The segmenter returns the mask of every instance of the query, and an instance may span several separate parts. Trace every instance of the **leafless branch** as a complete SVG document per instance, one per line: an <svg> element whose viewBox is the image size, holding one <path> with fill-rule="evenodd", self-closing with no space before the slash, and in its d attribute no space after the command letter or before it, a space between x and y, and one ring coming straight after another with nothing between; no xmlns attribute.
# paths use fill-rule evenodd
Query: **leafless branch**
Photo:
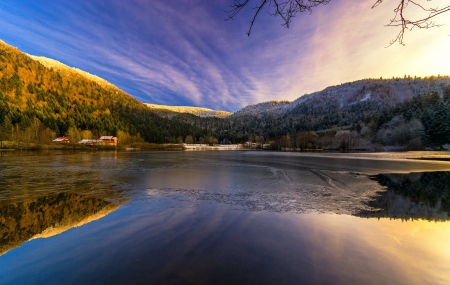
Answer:
<svg viewBox="0 0 450 285"><path fill-rule="evenodd" d="M307 12L312 13L312 8L316 7L322 4L324 5L328 4L332 0L258 0L259 3L254 6L255 12L252 18L249 29L246 35L250 36L251 31L256 19L260 12L264 7L268 7L270 9L269 14L276 16L280 16L283 20L283 26L289 28L290 23L297 13ZM228 13L228 18L225 20L230 20L234 18L251 0L234 0L232 5L230 6L230 10L224 12Z"/></svg>
<svg viewBox="0 0 450 285"><path fill-rule="evenodd" d="M427 29L442 26L432 21L432 17L433 18L443 13L450 11L450 5L442 8L428 8L424 6L416 1L412 0L400 0L400 2L394 10L394 18L390 19L388 24L384 26L396 27L400 27L400 31L395 38L391 40L390 44L387 46L390 46L397 42L402 45L404 45L404 35L407 30L411 31L415 28L422 29ZM417 19L412 19L405 17L405 10L410 6L414 7L424 13L422 17ZM379 6L384 0L377 0L372 8Z"/></svg>
<svg viewBox="0 0 450 285"><path fill-rule="evenodd" d="M395 0L400 2L394 10L394 16L386 26L395 27L400 27L400 30L396 37L390 42L389 46L397 42L404 46L404 36L406 31L416 28L421 29L426 29L441 26L435 23L433 18L446 12L450 12L450 5L442 8L428 8L418 2L419 0ZM282 26L289 28L291 22L297 13L307 12L311 13L312 9L320 5L327 5L331 0L253 0L257 3L253 8L255 12L252 18L247 34L249 37L256 19L264 7L269 8L269 14L275 16L280 16L283 20ZM230 6L230 10L225 11L228 15L227 20L231 20L252 0L233 0L233 5ZM413 19L406 17L404 12L407 8L412 9L418 9L423 12L423 16L417 19ZM386 0L376 0L372 7L375 8ZM427 0L428 3L433 0Z"/></svg>

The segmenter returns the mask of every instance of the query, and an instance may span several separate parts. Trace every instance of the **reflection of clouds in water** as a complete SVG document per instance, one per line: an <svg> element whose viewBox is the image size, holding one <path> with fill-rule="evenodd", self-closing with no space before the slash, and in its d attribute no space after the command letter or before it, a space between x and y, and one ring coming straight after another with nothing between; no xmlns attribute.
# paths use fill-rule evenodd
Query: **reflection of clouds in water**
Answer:
<svg viewBox="0 0 450 285"><path fill-rule="evenodd" d="M75 283L142 283L143 279L155 284L168 283L220 283L213 280L219 280L227 284L271 283L302 284L320 283L345 284L410 284L415 283L448 284L450 249L447 245L450 232L450 222L430 223L426 221L405 221L385 219L362 219L346 215L360 213L361 209L374 210L361 202L373 200L373 196L384 187L363 173L369 169L372 173L395 168L405 171L401 166L409 163L374 163L358 164L352 161L300 157L289 153L174 153L118 153L116 160L112 154L70 156L65 158L28 158L9 162L7 177L24 189L47 176L49 185L36 187L31 191L16 192L18 196L33 200L56 193L57 186L80 179L78 186L63 191L63 195L86 196L80 194L91 192L98 198L109 201L126 196L131 201L110 215L96 222L55 237L31 242L19 250L13 250L2 256L5 261L0 268L3 282L14 284L25 283L30 276L41 283L63 283L70 279ZM447 183L440 175L425 181L426 174L414 174L407 179L394 175L390 177L396 186L403 183L417 185L422 179L428 184ZM12 192L17 185L5 184L6 188L0 188L0 193ZM36 176L33 181L23 176L25 172ZM15 167L21 171L13 178ZM343 214L315 214L314 212ZM0 169L0 176L6 172Z"/></svg>
<svg viewBox="0 0 450 285"><path fill-rule="evenodd" d="M296 227L306 229L301 233L311 239L312 244L308 253L315 264L315 268L320 276L339 272L331 284L347 284L338 279L360 280L346 283L350 284L448 284L449 279L450 249L448 245L448 237L450 233L450 222L436 223L422 220L406 221L391 219L363 219L342 215L312 215L306 226L303 220L308 219L300 217ZM324 263L330 265L324 267Z"/></svg>

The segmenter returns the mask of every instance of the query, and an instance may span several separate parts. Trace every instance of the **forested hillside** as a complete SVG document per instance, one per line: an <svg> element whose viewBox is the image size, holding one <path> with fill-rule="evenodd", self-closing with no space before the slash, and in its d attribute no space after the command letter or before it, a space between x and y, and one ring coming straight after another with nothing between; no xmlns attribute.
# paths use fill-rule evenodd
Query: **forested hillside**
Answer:
<svg viewBox="0 0 450 285"><path fill-rule="evenodd" d="M433 92L443 95L450 84L450 77L440 77L415 78L407 77L403 78L362 80L337 86L328 87L322 91L303 96L291 103L281 102L277 104L270 102L247 107L237 112L232 116L241 120L239 128L243 130L250 129L259 129L267 135L283 134L295 132L312 130L316 131L350 126L356 123L362 123L367 117L380 112L395 105L412 99L421 94L429 94Z"/></svg>
<svg viewBox="0 0 450 285"><path fill-rule="evenodd" d="M292 102L282 101L273 101L248 106L236 112L229 118L221 120L212 118L206 119L197 119L184 116L178 118L195 126L206 130L223 142L239 142L274 143L273 148L314 148L321 147L338 149L343 148L372 149L387 146L410 149L422 149L428 147L438 149L450 142L450 76L433 76L422 78L405 76L404 78L381 79L368 79L326 88L322 91L303 96Z"/></svg>
<svg viewBox="0 0 450 285"><path fill-rule="evenodd" d="M225 118L198 116L184 112L186 108L154 111L113 85L98 77L49 59L27 55L0 41L0 141L47 143L57 136L67 135L75 141L105 135L118 136L121 143L126 144L144 141L158 143L170 142L207 143L243 143L248 142L274 149L289 148L303 149L320 148L345 149L376 149L387 147L402 149L422 149L427 148L440 149L450 144L450 76L432 76L423 78L411 77L384 79L368 79L329 87L321 91L305 95L292 102L284 101L271 101L248 106ZM197 115L205 113L203 109L196 108Z"/></svg>
<svg viewBox="0 0 450 285"><path fill-rule="evenodd" d="M172 141L177 137L184 137L190 134L199 135L192 125L180 122L175 119L167 119L156 115L143 104L111 84L99 78L69 67L52 60L45 61L41 58L31 57L0 41L0 140L9 140L42 143L49 142L57 136L68 135L75 141L80 139L108 135L119 136L120 141L144 141L159 143L167 141Z"/></svg>

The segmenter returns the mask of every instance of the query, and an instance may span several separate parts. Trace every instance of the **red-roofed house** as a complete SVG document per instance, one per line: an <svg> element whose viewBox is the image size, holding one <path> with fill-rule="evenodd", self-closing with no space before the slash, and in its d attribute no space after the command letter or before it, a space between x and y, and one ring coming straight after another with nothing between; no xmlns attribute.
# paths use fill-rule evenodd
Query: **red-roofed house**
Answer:
<svg viewBox="0 0 450 285"><path fill-rule="evenodd" d="M109 136L101 136L99 140L100 140L100 144L113 145L117 145L118 141L117 137Z"/></svg>

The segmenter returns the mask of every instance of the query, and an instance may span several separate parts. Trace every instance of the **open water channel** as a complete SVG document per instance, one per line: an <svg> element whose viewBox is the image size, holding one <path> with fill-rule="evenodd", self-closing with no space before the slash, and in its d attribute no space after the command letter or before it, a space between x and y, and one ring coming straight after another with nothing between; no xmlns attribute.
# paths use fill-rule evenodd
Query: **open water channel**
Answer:
<svg viewBox="0 0 450 285"><path fill-rule="evenodd" d="M0 157L0 284L450 284L450 163L448 157L420 160L422 154L403 155L395 154L335 154L227 151L174 152L94 152L29 154L3 153Z"/></svg>

